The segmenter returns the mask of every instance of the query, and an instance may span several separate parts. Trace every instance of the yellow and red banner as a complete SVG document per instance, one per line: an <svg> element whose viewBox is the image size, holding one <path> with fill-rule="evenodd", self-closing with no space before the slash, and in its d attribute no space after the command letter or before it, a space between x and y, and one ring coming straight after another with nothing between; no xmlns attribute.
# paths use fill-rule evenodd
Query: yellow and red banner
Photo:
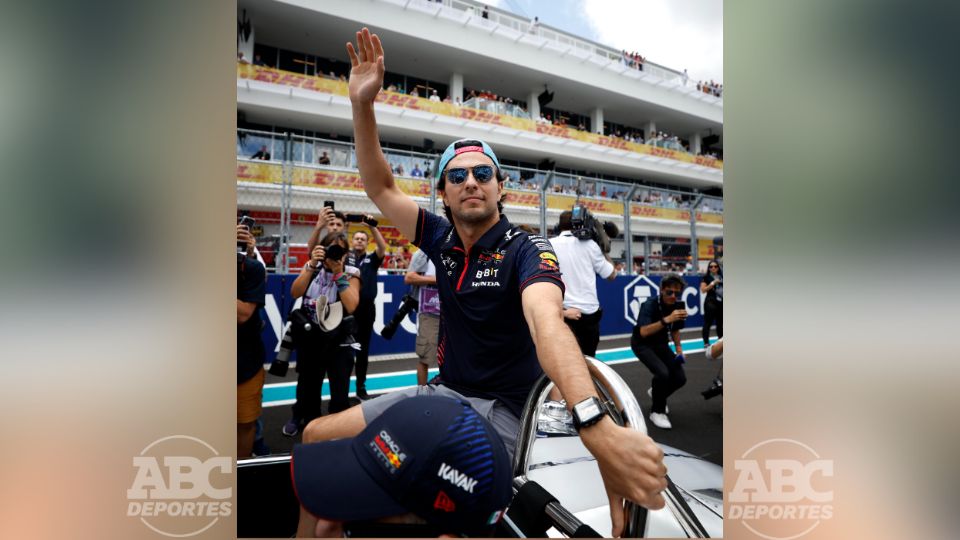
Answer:
<svg viewBox="0 0 960 540"><path fill-rule="evenodd" d="M357 172L295 167L292 181L294 185L350 191L363 191L363 184ZM236 175L238 182L282 183L282 166L274 163L237 160ZM667 208L636 204L631 204L631 215L635 217L664 219L689 222L689 210ZM610 214L619 216L623 214L623 202L615 200L580 197L580 203L585 205L589 211L599 214ZM505 189L504 204L534 208L540 208L540 194L536 192ZM396 178L395 180L402 191L411 196L430 197L430 181L408 178ZM547 207L556 210L570 210L576 199L573 195L547 194ZM698 212L696 218L699 222L723 224L723 214Z"/></svg>
<svg viewBox="0 0 960 540"><path fill-rule="evenodd" d="M428 99L391 92L383 91L377 97L376 102L412 110L418 110L492 124L600 145L719 169L724 168L721 160L647 145L628 142L622 139L581 131L571 127L542 124L532 120L508 115L501 115L450 103L433 102ZM320 92L344 96L348 95L347 83L343 81L288 72L268 67L237 63L238 78L265 82Z"/></svg>
<svg viewBox="0 0 960 540"><path fill-rule="evenodd" d="M637 204L631 204L631 215L637 217L685 221L689 222L690 216L690 211L685 209L669 208ZM707 212L696 212L696 219L698 222L722 224L723 220L722 214L711 213Z"/></svg>

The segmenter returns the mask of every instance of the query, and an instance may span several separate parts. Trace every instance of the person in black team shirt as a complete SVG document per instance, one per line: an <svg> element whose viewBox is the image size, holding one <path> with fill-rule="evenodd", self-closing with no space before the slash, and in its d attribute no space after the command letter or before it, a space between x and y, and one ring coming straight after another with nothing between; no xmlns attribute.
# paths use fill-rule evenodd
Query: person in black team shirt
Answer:
<svg viewBox="0 0 960 540"><path fill-rule="evenodd" d="M386 250L386 243L378 228L374 224L374 217L366 214L363 222L369 230L369 234L365 231L356 231L351 238L352 245L346 264L359 269L362 285L360 296L360 301L354 314L357 327L356 339L360 347L355 356L356 396L362 400L369 399L365 386L368 365L369 347L375 316L375 300L377 293L377 273L383 261ZM371 235L376 245L374 252L368 253L367 247Z"/></svg>
<svg viewBox="0 0 960 540"><path fill-rule="evenodd" d="M711 325L716 324L718 338L723 338L723 319L722 310L723 288L723 276L719 261L715 259L708 264L708 271L702 278L700 286L701 294L707 295L704 302L704 320L702 330L702 336L705 348L709 346L709 334Z"/></svg>
<svg viewBox="0 0 960 540"><path fill-rule="evenodd" d="M254 258L241 253L237 255L237 295L236 300L237 320L237 457L251 457L255 436L256 422L261 413L262 392L265 374L263 368L265 352L261 337L262 326L259 310L265 304L266 274L265 266ZM247 241L249 234L245 225L237 225L237 236L239 241Z"/></svg>
<svg viewBox="0 0 960 540"><path fill-rule="evenodd" d="M662 277L659 295L648 299L641 305L631 339L631 347L635 355L653 374L652 387L650 391L653 402L651 409L650 419L653 424L663 429L671 429L672 426L667 415L666 399L687 382L683 366L683 355L680 333L687 315L685 306L677 301L685 285L683 279L673 273ZM676 355L670 350L668 343L671 337L675 345Z"/></svg>
<svg viewBox="0 0 960 540"><path fill-rule="evenodd" d="M383 49L378 37L363 29L357 36L359 49L347 46L352 65L349 83L358 165L366 193L386 218L428 255L437 268L437 285L441 301L440 342L438 349L439 383L388 394L334 415L312 421L304 431L304 443L355 436L387 406L412 395L445 395L466 401L491 422L510 452L515 448L520 411L535 381L544 371L556 385L570 408L584 413L579 433L585 446L595 456L609 497L613 536L623 531L623 498L657 510L665 505L661 493L666 487L662 450L646 435L632 428L618 426L609 416L585 412L598 398L583 355L562 316L563 285L557 265L548 239L528 234L511 224L500 212L505 179L494 151L483 141L462 140L452 143L442 155L438 172L437 194L442 198L446 219L423 210L398 187L380 146L373 104L384 83ZM320 521L316 530L332 537L339 534L337 523ZM301 531L318 521L308 513L301 512Z"/></svg>

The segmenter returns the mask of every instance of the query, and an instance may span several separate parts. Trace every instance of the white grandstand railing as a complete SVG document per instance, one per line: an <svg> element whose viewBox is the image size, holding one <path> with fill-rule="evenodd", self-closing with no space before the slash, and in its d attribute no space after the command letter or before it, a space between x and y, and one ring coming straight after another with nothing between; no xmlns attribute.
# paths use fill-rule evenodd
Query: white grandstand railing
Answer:
<svg viewBox="0 0 960 540"><path fill-rule="evenodd" d="M696 90L697 83L682 72L644 59L642 71L628 65L623 56L622 51L578 37L560 30L545 26L541 23L494 8L488 8L488 18L482 18L483 3L471 0L378 0L425 13L435 17L445 10L449 10L448 16L455 16L457 12L465 13L467 17L465 23L475 24L488 29L493 33L499 28L511 29L516 35L513 41L519 41L525 36L533 36L560 47L559 54L566 54L571 51L577 51L581 54L594 57L595 61L602 69L617 63L624 68L618 73L632 78L644 80L656 85L663 84L674 91L688 95L692 98L715 104L722 107L723 102L722 98Z"/></svg>
<svg viewBox="0 0 960 540"><path fill-rule="evenodd" d="M688 209L700 194L647 185L640 182L632 183L606 179L601 176L581 175L553 172L552 194L582 196L596 199L621 200L616 194L628 194L634 185L639 185L635 198L631 203L670 209ZM294 146L293 159L295 165L312 168L323 168L357 172L355 145L351 143L298 135L290 138ZM384 153L396 175L408 178L427 178L436 172L432 170L437 155L418 152L384 148ZM248 162L251 155L262 146L278 151L271 151L272 162L279 163L279 149L283 143L284 134L280 133L246 129L237 129L237 159ZM507 165L502 165L502 171L507 177L506 188L539 194L539 188L547 178L551 171ZM723 214L723 199L705 195L703 204L697 211ZM317 160L326 150L332 162L326 165L319 165ZM414 164L424 164L421 177L410 175ZM403 167L403 173L396 173L398 165ZM607 196L601 195L606 190Z"/></svg>

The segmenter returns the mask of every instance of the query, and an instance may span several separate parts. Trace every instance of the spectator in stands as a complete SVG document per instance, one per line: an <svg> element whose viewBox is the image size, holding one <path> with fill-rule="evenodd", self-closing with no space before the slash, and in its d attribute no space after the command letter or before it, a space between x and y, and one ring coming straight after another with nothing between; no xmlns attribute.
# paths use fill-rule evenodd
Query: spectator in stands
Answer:
<svg viewBox="0 0 960 540"><path fill-rule="evenodd" d="M372 215L367 215L362 218L367 231L359 230L352 235L352 249L347 258L347 265L358 269L362 285L358 304L354 313L356 324L356 340L360 347L355 356L356 396L362 400L370 399L365 387L367 375L370 342L374 321L376 317L375 299L378 291L377 273L383 262L386 251L386 243ZM375 250L368 254L367 249L371 235L375 243Z"/></svg>
<svg viewBox="0 0 960 540"><path fill-rule="evenodd" d="M434 89L431 94L429 98L429 101L434 102L440 102L441 100L436 89Z"/></svg>
<svg viewBox="0 0 960 540"><path fill-rule="evenodd" d="M262 59L260 54L255 54L255 58L253 64L256 66L267 66L267 65Z"/></svg>
<svg viewBox="0 0 960 540"><path fill-rule="evenodd" d="M631 348L636 356L653 373L652 388L648 392L653 401L649 418L654 425L662 429L671 429L672 425L668 417L667 398L687 382L683 367L683 353L680 333L687 315L685 307L678 300L686 284L680 276L672 274L661 279L659 295L651 297L640 306L637 318L637 323L633 330L631 340ZM675 345L676 355L669 349L668 342L671 338Z"/></svg>
<svg viewBox="0 0 960 540"><path fill-rule="evenodd" d="M253 155L252 154L251 159L267 160L271 160L271 155L268 150L266 145L262 145L258 151Z"/></svg>
<svg viewBox="0 0 960 540"><path fill-rule="evenodd" d="M419 98L419 92L417 87L414 87L410 92L410 96L414 97Z"/></svg>
<svg viewBox="0 0 960 540"><path fill-rule="evenodd" d="M688 81L688 76L687 69L684 69L682 79L683 86L687 86L686 85Z"/></svg>
<svg viewBox="0 0 960 540"><path fill-rule="evenodd" d="M415 351L418 357L417 370L417 385L426 385L428 381L428 368L437 366L437 353L439 338L440 301L437 286L436 267L423 250L418 250L412 257L406 274L404 278L404 283L409 286L415 287L414 297L418 299L417 332Z"/></svg>
<svg viewBox="0 0 960 540"><path fill-rule="evenodd" d="M489 19L488 6L484 5L483 10L481 15L483 19Z"/></svg>
<svg viewBox="0 0 960 540"><path fill-rule="evenodd" d="M536 34L537 34L539 29L540 23L538 17L539 16L535 16L529 27L529 33Z"/></svg>
<svg viewBox="0 0 960 540"><path fill-rule="evenodd" d="M395 84L391 84L387 87L386 91L391 92L397 92L397 87Z"/></svg>
<svg viewBox="0 0 960 540"><path fill-rule="evenodd" d="M404 176L404 169L402 165L403 164L398 164L395 170L393 171L399 176Z"/></svg>
<svg viewBox="0 0 960 540"><path fill-rule="evenodd" d="M606 198L607 196L607 191L605 186L601 188L600 196Z"/></svg>
<svg viewBox="0 0 960 540"><path fill-rule="evenodd" d="M259 311L265 304L266 278L266 269L260 261L246 254L238 253L237 262L237 293L236 300L237 322L237 456L241 457L251 457L255 437L256 423L261 414L262 392L265 375L263 368L265 352L261 337L262 326ZM245 225L237 225L237 241L247 243L249 253L253 238Z"/></svg>
<svg viewBox="0 0 960 540"><path fill-rule="evenodd" d="M423 173L422 171L417 164L415 164L413 169L410 174L410 176L414 177L421 178L423 177Z"/></svg>
<svg viewBox="0 0 960 540"><path fill-rule="evenodd" d="M709 262L707 272L703 275L700 286L701 295L705 295L704 306L704 320L702 330L702 337L706 348L709 343L709 335L711 326L716 325L717 334L718 338L723 338L723 299L722 270L719 261L715 259Z"/></svg>
<svg viewBox="0 0 960 540"><path fill-rule="evenodd" d="M445 103L450 103L452 102L449 94L447 95L446 95L442 102Z"/></svg>
<svg viewBox="0 0 960 540"><path fill-rule="evenodd" d="M237 58L239 63L246 64L250 64L249 60L247 59L242 51L238 51L237 54Z"/></svg>
<svg viewBox="0 0 960 540"><path fill-rule="evenodd" d="M361 279L358 269L345 263L349 246L344 233L330 233L310 253L310 258L290 288L292 298L303 298L301 307L291 314L291 320L309 322L309 326L296 322L291 325L297 353L297 372L296 401L293 406L291 419L282 427L282 434L291 437L297 435L303 426L321 415L321 391L324 378L329 378L330 398L328 412L332 414L349 408L348 394L351 371L353 367L355 339L352 332L352 325L347 318L355 311L359 302ZM327 257L337 245L341 254L337 257Z"/></svg>
<svg viewBox="0 0 960 540"><path fill-rule="evenodd" d="M327 151L323 151L322 154L318 160L318 163L322 165L330 165L331 161L330 159Z"/></svg>

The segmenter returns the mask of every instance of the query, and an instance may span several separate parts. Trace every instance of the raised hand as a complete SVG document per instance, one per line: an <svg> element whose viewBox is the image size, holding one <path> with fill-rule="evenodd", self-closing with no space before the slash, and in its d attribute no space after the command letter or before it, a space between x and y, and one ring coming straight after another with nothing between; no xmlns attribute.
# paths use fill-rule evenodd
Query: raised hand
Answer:
<svg viewBox="0 0 960 540"><path fill-rule="evenodd" d="M347 51L352 65L348 85L350 101L357 103L373 102L382 88L385 70L384 65L384 54L382 45L378 36L369 32L368 28L364 27L357 35L357 48L351 43L346 44Z"/></svg>

